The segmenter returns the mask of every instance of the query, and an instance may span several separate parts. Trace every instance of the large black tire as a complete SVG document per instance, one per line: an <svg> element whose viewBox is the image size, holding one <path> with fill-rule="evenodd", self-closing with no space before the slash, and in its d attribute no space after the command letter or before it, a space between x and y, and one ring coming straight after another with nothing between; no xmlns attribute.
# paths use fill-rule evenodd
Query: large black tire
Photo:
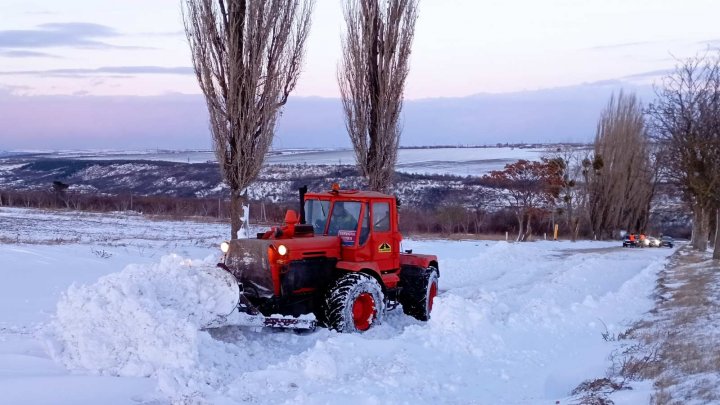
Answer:
<svg viewBox="0 0 720 405"><path fill-rule="evenodd" d="M404 313L421 321L428 321L430 318L434 299L438 292L438 272L436 268L432 266L422 272L412 274L412 276L404 279L402 285L403 286L399 298L400 303L402 304Z"/></svg>
<svg viewBox="0 0 720 405"><path fill-rule="evenodd" d="M325 295L323 306L324 313L323 323L330 329L342 332L362 332L368 330L371 326L382 322L385 308L383 291L381 287L375 278L367 274L356 272L344 274L329 285Z"/></svg>

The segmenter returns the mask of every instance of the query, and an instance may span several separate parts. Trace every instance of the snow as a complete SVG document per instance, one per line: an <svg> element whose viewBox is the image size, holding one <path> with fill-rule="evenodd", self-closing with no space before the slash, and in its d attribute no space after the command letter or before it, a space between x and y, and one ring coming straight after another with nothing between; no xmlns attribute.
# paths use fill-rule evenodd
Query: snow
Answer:
<svg viewBox="0 0 720 405"><path fill-rule="evenodd" d="M126 175L142 171L154 170L153 166L147 164L133 163L117 164L109 172L106 167L95 165L89 167L77 173L78 178L87 180L88 179L94 179L100 176L110 177Z"/></svg>
<svg viewBox="0 0 720 405"><path fill-rule="evenodd" d="M219 316L230 314L238 300L237 286L214 275L223 273L214 269L213 256L204 261L185 260L173 254L162 258L157 265L129 265L123 271L102 277L94 284L81 286L73 285L62 296L57 306L57 316L44 332L53 357L70 369L84 369L101 374L127 376L153 376L166 367L177 368L195 367L200 329Z"/></svg>
<svg viewBox="0 0 720 405"><path fill-rule="evenodd" d="M148 221L139 216L57 213L0 208L0 238L22 241L0 245L2 283L0 287L0 403L211 403L310 404L491 403L532 404L570 401L569 392L586 378L602 377L609 366L607 356L614 347L603 341L601 333L618 333L652 307L651 293L656 275L674 249L622 249L619 242L551 242L513 243L489 241L404 240L403 249L438 254L440 262L440 293L435 302L431 321L423 323L403 315L400 309L388 313L383 322L364 334L340 334L323 329L309 333L230 327L209 331L200 329L209 319L223 311L234 292L212 273L212 267L225 226L186 222ZM70 234L66 242L51 245L37 243L59 237L64 231ZM96 231L76 238L72 235L83 233L83 222ZM92 253L100 249L110 253L109 259ZM63 392L62 399L48 393L54 388ZM628 394L628 404L638 399Z"/></svg>
<svg viewBox="0 0 720 405"><path fill-rule="evenodd" d="M464 147L462 148L404 148L399 150L397 170L406 173L471 175L477 175L504 168L505 164L513 162L519 159L538 160L547 153L547 148L485 147ZM204 163L215 160L214 151L183 151L161 150L131 151L83 151L45 151L48 157L68 158L88 160L131 160L164 161L183 163ZM272 152L266 159L266 163L270 165L278 164L289 165L303 164L308 165L355 165L355 155L352 149L280 149ZM117 174L122 174L123 169L132 169L133 165L142 170L142 164L128 164L125 168L119 169ZM91 175L94 169L89 168L86 174Z"/></svg>

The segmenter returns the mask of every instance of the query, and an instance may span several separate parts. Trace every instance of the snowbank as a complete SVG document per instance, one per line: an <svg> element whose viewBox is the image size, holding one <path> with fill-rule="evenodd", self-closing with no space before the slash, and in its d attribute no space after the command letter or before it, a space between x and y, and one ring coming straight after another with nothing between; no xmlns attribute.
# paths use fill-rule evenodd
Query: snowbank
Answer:
<svg viewBox="0 0 720 405"><path fill-rule="evenodd" d="M101 375L140 377L158 377L162 391L180 393L195 392L203 388L198 379L210 382L214 379L212 369L205 365L203 348L218 346L224 351L224 344L213 339L200 329L219 315L228 314L237 302L238 290L223 273L214 268L214 262L209 258L204 261L194 261L172 255L163 257L159 263L148 265L129 265L123 271L100 278L94 285L74 285L62 296L57 306L57 314L44 333L51 356L70 369L87 371Z"/></svg>

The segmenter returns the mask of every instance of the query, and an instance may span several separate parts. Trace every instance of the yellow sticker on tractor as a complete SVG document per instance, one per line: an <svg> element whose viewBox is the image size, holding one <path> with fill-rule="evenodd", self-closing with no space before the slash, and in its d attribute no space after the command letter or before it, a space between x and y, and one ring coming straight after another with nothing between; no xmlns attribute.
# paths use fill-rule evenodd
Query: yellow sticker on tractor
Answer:
<svg viewBox="0 0 720 405"><path fill-rule="evenodd" d="M391 252L391 247L386 241L379 246L378 251L381 253L387 253Z"/></svg>

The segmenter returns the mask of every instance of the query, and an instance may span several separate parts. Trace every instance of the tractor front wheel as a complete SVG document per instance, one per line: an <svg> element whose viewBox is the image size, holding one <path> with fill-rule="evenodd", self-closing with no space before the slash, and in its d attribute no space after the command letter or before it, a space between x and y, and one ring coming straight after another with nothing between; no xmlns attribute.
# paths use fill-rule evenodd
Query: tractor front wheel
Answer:
<svg viewBox="0 0 720 405"><path fill-rule="evenodd" d="M438 273L437 269L431 266L423 273L406 282L400 295L400 303L402 304L404 313L422 321L428 321L432 310L434 299L438 292Z"/></svg>
<svg viewBox="0 0 720 405"><path fill-rule="evenodd" d="M324 315L324 322L328 328L341 332L362 332L368 330L373 324L381 322L384 314L384 296L381 287L374 277L364 273L348 273L343 275L330 284L326 293L323 305Z"/></svg>

